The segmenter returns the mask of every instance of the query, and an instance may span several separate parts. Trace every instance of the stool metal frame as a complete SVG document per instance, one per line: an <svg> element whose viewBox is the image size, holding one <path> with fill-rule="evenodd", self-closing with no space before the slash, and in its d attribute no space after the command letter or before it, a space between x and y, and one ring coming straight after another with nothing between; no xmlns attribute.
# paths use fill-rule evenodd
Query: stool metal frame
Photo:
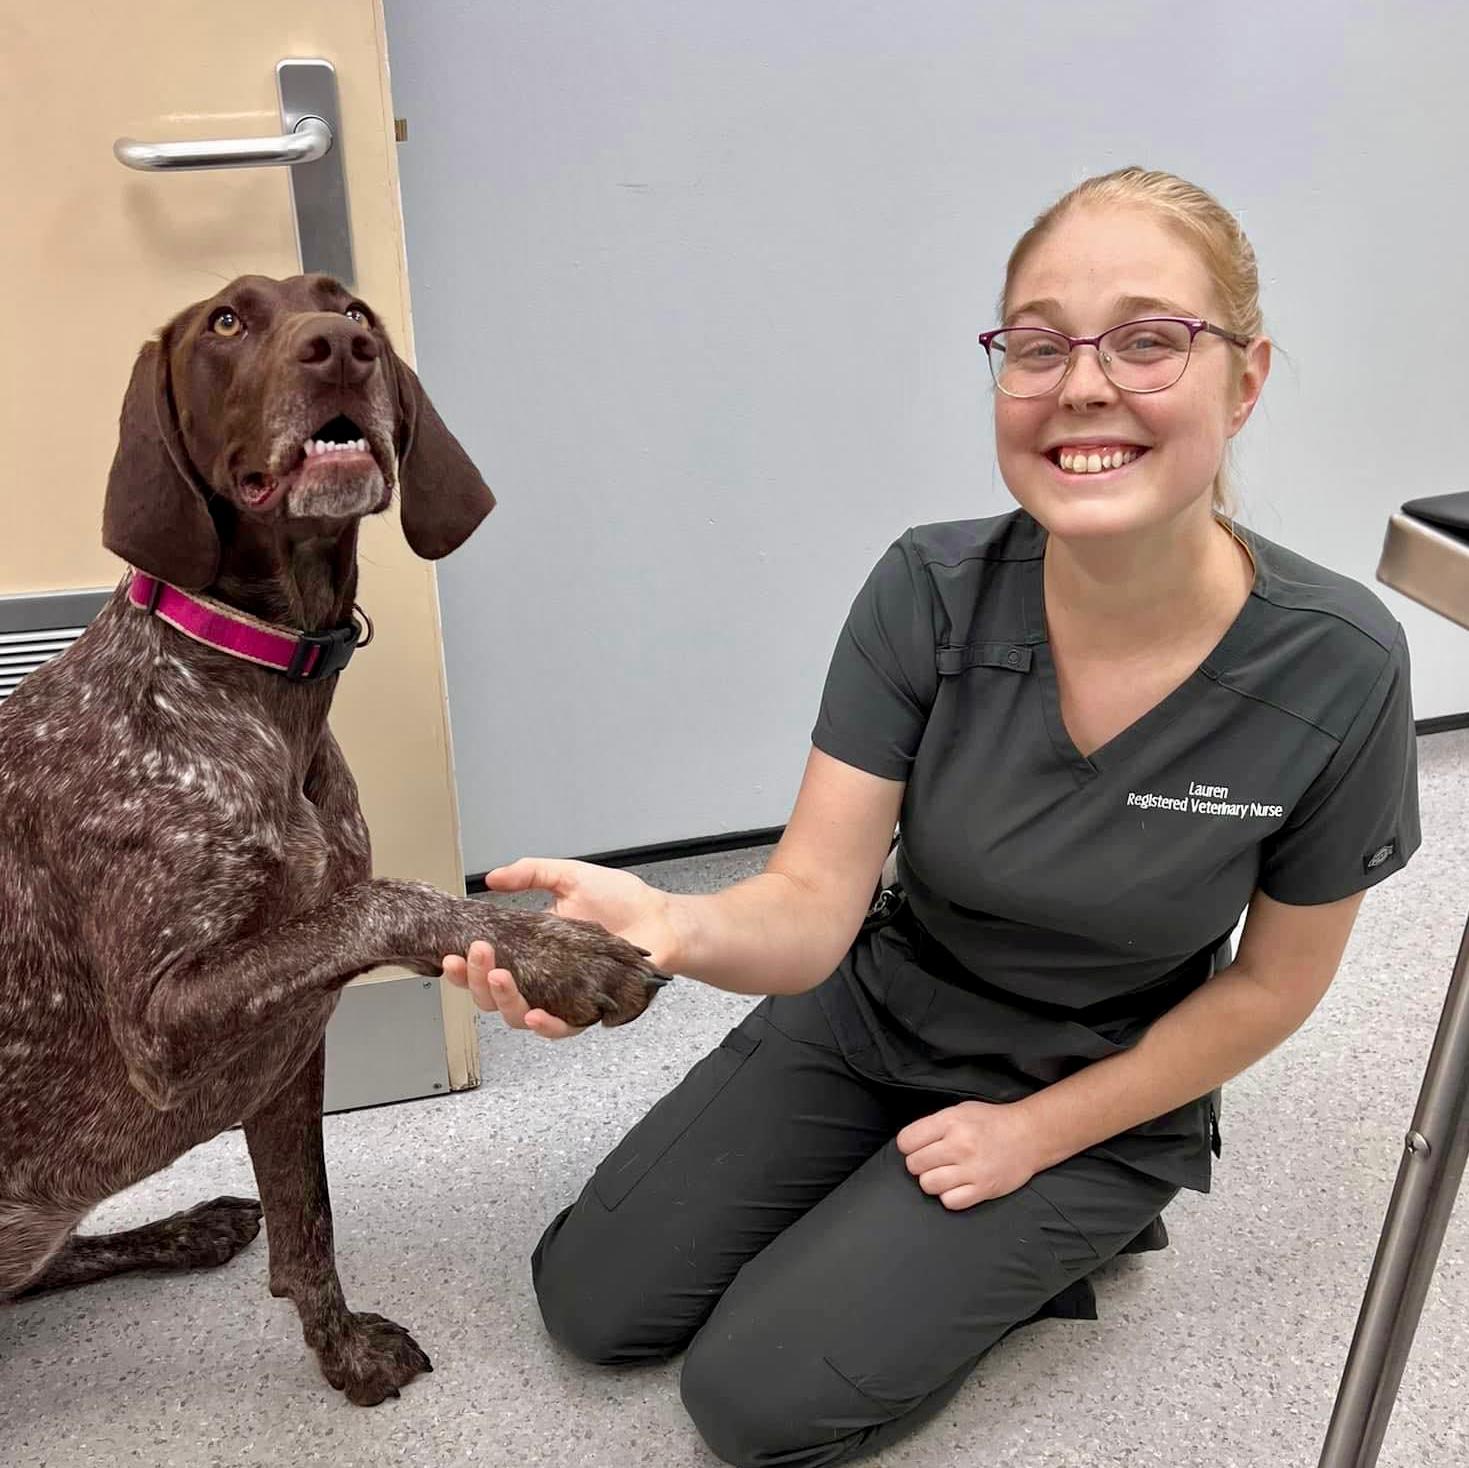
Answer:
<svg viewBox="0 0 1469 1468"><path fill-rule="evenodd" d="M1469 927L1467 923L1357 1323L1318 1468L1372 1468L1376 1464L1446 1229L1469 1156ZM1469 492L1413 501L1390 519L1377 579L1469 629Z"/></svg>

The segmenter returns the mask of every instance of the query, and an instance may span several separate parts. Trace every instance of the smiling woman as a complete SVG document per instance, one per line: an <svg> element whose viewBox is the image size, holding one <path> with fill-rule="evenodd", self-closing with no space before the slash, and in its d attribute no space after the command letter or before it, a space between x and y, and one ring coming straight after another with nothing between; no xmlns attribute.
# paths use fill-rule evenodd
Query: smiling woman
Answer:
<svg viewBox="0 0 1469 1468"><path fill-rule="evenodd" d="M1232 438L1248 417L1269 370L1270 344L1264 338L1255 251L1234 217L1205 191L1173 175L1130 168L1084 181L1043 212L1012 249L998 311L1006 328L1049 328L1053 336L1051 377L1035 386L1035 396L1046 396L1073 373L1079 343L1095 348L1095 367L1141 412L1140 397L1175 386L1214 337L1240 349L1216 367L1232 382L1239 418L1228 426L1224 439ZM1224 444L1211 442L1202 458L1212 462L1212 504L1218 510L1230 511ZM1115 284L1115 294L1088 303L1078 299L1078 285L1105 277ZM983 334L1000 392L1024 398L1001 380L1005 369ZM1077 326L1077 311L1089 304L1104 317L1094 327ZM1145 239L1152 240L1139 258L1119 257ZM1100 331L1100 337L1070 338L1066 331ZM997 431L1002 425L1002 406L997 402Z"/></svg>
<svg viewBox="0 0 1469 1468"><path fill-rule="evenodd" d="M1219 1138L1219 1087L1299 1026L1332 978L1364 890L1402 866L1419 843L1408 656L1401 627L1369 589L1236 526L1221 512L1222 457L1257 402L1270 368L1248 243L1218 202L1177 178L1131 169L1080 186L1044 215L1015 248L998 328L981 336L994 366L997 455L1018 509L999 517L914 526L892 543L857 596L833 654L796 807L765 873L715 895L671 896L590 864L525 859L487 875L492 890L550 889L559 913L595 920L650 951L658 967L766 999L630 1132L542 1237L532 1266L549 1332L587 1359L622 1364L686 1351L682 1399L707 1442L731 1465L827 1465L876 1450L933 1416L1004 1333L1041 1316L1091 1314L1090 1272L1117 1253L1165 1244L1159 1213L1180 1187L1207 1191ZM509 1023L555 1038L571 1031L517 992L513 961L480 947L445 970ZM865 916L901 813L896 883ZM1237 958L1230 937L1247 907L1251 917Z"/></svg>

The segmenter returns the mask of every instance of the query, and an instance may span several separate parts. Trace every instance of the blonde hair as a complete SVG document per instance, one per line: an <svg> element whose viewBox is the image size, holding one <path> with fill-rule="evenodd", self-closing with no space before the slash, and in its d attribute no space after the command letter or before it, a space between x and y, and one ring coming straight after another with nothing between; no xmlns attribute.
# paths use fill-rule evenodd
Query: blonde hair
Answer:
<svg viewBox="0 0 1469 1468"><path fill-rule="evenodd" d="M1174 175L1133 166L1083 180L1040 214L1014 247L1008 260L999 318L1005 321L1015 278L1032 252L1069 213L1086 206L1125 206L1149 209L1164 218L1196 251L1210 277L1224 318L1214 323L1251 338L1263 334L1257 265L1254 250L1235 217L1206 191ZM1215 476L1212 493L1214 507L1233 518L1234 498L1226 461ZM1234 368L1236 385L1245 365L1241 357Z"/></svg>

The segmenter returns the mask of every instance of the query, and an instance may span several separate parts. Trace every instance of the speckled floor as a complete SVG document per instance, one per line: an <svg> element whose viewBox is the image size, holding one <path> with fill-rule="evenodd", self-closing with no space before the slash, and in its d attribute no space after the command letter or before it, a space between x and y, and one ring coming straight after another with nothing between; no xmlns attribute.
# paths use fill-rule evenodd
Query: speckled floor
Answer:
<svg viewBox="0 0 1469 1468"><path fill-rule="evenodd" d="M527 1258L540 1231L625 1129L751 1002L681 983L634 1028L553 1046L483 1023L484 1085L474 1093L327 1118L326 1136L342 1275L350 1301L410 1325L437 1369L373 1411L352 1408L325 1386L303 1345L292 1307L267 1295L264 1239L220 1270L183 1277L127 1278L0 1309L0 1461L14 1468L114 1465L480 1464L572 1468L679 1468L715 1464L681 1411L675 1365L607 1371L581 1366L543 1336L529 1286ZM1001 1343L941 1417L879 1460L893 1468L1153 1468L1263 1468L1315 1464L1463 925L1469 881L1469 731L1420 740L1425 845L1408 869L1368 897L1338 980L1304 1030L1227 1089L1225 1152L1211 1197L1183 1194L1168 1211L1173 1249L1112 1264L1098 1277L1099 1322L1045 1322ZM1387 1468L1446 1468L1469 1461L1469 1198L1452 1220L1380 1462ZM92 1226L126 1227L218 1194L254 1192L242 1138L228 1133L101 1208ZM763 851L648 869L655 880L687 891L710 887L758 869Z"/></svg>

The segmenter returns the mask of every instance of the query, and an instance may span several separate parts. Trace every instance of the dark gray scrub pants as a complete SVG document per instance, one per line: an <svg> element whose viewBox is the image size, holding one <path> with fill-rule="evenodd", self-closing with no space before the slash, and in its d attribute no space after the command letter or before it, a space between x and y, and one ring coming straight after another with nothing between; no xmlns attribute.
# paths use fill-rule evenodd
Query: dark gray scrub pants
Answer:
<svg viewBox="0 0 1469 1468"><path fill-rule="evenodd" d="M623 1364L666 1358L688 1347L681 1380L684 1404L707 1443L725 1462L753 1467L834 1464L880 1448L927 1420L951 1398L981 1356L1009 1330L1043 1315L1092 1313L1065 1305L1099 1264L1127 1248L1159 1247L1158 1215L1177 1190L1174 1185L1089 1151L1049 1169L1010 1195L954 1212L921 1191L893 1140L905 1124L964 1098L864 1078L848 1066L814 992L766 999L637 1124L601 1164L576 1203L553 1221L533 1254L533 1278L546 1326L556 1340L589 1362Z"/></svg>

